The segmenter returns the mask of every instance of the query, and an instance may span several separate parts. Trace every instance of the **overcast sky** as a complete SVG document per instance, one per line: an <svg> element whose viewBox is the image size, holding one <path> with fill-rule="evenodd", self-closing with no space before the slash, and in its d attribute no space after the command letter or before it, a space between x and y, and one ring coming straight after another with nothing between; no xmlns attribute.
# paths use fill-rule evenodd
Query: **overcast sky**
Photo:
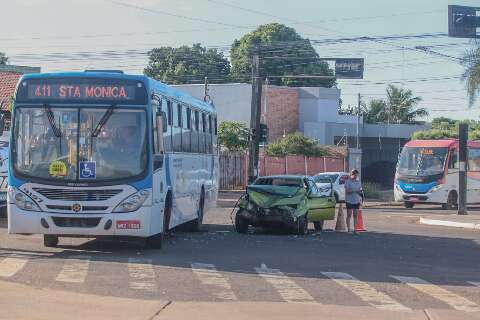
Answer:
<svg viewBox="0 0 480 320"><path fill-rule="evenodd" d="M433 34L437 36L415 39L326 44L314 46L321 57L365 57L365 76L363 80L338 80L338 86L342 91L343 104L356 104L357 94L361 93L366 99L381 98L384 94L387 83L393 82L411 89L425 100L420 104L429 109L432 117L443 115L459 119L479 119L480 101L472 109L468 109L464 85L459 78L463 69L454 59L435 56L412 50L416 45L431 46L432 50L458 58L470 45L467 39L455 39L439 35L447 33L447 4L480 6L480 1L412 0L393 1L389 0L352 0L348 1L300 0L293 1L273 0L91 0L18 0L13 1L2 1L2 18L0 22L0 52L5 52L10 58L10 64L40 66L42 71L81 70L88 68L108 68L121 69L131 73L142 73L147 61L146 51L154 47L189 45L198 42L205 46L216 47L228 54L228 50L233 40L263 24L277 22L293 27L303 36L313 40L332 39L348 37Z"/></svg>

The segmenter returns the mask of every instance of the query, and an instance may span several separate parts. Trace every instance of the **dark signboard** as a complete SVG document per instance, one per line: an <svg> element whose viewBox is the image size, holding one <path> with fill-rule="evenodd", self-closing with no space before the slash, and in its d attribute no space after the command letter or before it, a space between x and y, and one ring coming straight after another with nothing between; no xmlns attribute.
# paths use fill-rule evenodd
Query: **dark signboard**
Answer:
<svg viewBox="0 0 480 320"><path fill-rule="evenodd" d="M448 34L450 37L469 38L480 38L480 34L477 32L477 28L480 28L480 15L476 16L478 11L480 14L480 7L473 7L453 5L448 5Z"/></svg>
<svg viewBox="0 0 480 320"><path fill-rule="evenodd" d="M363 79L364 63L364 58L348 58L346 59L335 59L335 75L337 79Z"/></svg>
<svg viewBox="0 0 480 320"><path fill-rule="evenodd" d="M143 104L147 104L147 96L145 87L141 82L126 80L98 79L90 78L69 78L65 79L51 78L43 78L41 79L31 79L23 81L19 86L16 99L18 102L63 103L75 102L92 103L116 103Z"/></svg>

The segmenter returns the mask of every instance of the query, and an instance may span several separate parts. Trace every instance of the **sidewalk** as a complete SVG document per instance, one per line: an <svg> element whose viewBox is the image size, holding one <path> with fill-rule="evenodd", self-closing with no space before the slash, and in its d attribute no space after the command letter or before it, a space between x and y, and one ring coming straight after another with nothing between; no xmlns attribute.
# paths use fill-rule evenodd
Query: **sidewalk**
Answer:
<svg viewBox="0 0 480 320"><path fill-rule="evenodd" d="M476 214L466 215L459 215L455 214L445 215L429 215L419 218L419 224L449 227L464 228L478 230L480 231L480 216L477 212Z"/></svg>
<svg viewBox="0 0 480 320"><path fill-rule="evenodd" d="M324 319L329 320L337 319L376 320L384 319L413 320L467 320L480 319L480 313L468 313L452 310L435 309L419 310L408 312L386 311L371 307L359 307L315 304L311 303L259 302L176 302L109 297L86 294L80 294L51 289L41 289L10 282L0 281L0 291L2 295L0 299L0 319L19 319L46 320L67 319L72 320L79 319L105 320L109 319L154 320L186 319L197 320L266 320L270 319L281 320L293 319L312 320Z"/></svg>

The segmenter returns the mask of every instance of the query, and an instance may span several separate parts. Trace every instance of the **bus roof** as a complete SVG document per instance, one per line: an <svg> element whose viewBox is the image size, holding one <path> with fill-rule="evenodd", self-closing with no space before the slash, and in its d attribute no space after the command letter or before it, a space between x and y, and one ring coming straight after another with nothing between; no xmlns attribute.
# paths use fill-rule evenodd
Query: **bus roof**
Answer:
<svg viewBox="0 0 480 320"><path fill-rule="evenodd" d="M450 147L454 146L457 147L458 145L458 139L440 139L438 140L412 140L406 143L404 147ZM468 146L471 147L480 148L480 141L476 140L474 141L468 141Z"/></svg>
<svg viewBox="0 0 480 320"><path fill-rule="evenodd" d="M195 98L188 94L149 77L142 75L133 75L115 71L87 71L83 72L65 72L43 73L24 74L20 80L19 83L24 80L35 79L48 79L83 78L101 78L116 79L133 80L143 82L150 93L153 89L158 94L163 94L170 97L187 104L198 107L209 112L216 112L215 107L211 104Z"/></svg>

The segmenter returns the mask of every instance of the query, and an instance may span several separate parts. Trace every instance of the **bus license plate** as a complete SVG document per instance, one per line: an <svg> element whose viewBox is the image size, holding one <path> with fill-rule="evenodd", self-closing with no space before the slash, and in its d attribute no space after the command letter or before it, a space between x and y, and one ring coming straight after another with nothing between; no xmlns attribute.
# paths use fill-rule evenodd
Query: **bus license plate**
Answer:
<svg viewBox="0 0 480 320"><path fill-rule="evenodd" d="M141 228L141 224L139 220L120 220L116 222L116 225L117 229L139 229Z"/></svg>
<svg viewBox="0 0 480 320"><path fill-rule="evenodd" d="M411 197L410 200L415 201L419 201L419 198L415 197Z"/></svg>

